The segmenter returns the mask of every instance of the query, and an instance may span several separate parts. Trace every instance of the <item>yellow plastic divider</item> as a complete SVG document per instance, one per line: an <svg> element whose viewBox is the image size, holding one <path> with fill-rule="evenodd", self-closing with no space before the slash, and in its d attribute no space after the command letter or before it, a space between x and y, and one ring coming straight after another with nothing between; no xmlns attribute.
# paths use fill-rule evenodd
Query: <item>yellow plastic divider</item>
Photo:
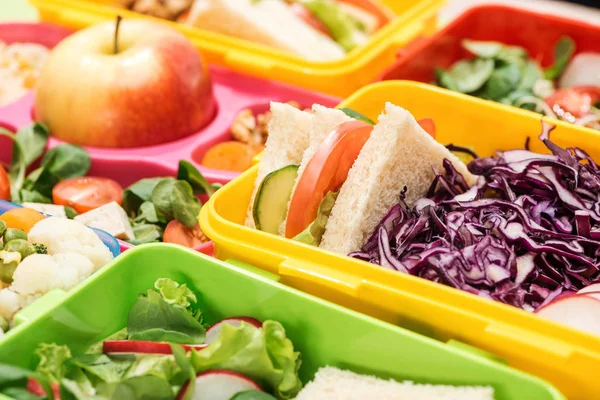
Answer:
<svg viewBox="0 0 600 400"><path fill-rule="evenodd" d="M185 34L204 55L209 63L220 65L242 73L266 79L271 79L342 97L347 96L361 87L373 81L385 68L394 62L399 49L417 36L423 34L430 34L437 29L437 13L446 0L387 0L381 1L397 15L395 19L377 32L366 45L358 47L339 60L331 62L318 62L310 61L288 53L250 42L168 21L146 16L112 6L108 0L29 0L38 10L42 21L57 24L73 29L80 29L115 17L119 14L126 18L149 18L168 24Z"/></svg>

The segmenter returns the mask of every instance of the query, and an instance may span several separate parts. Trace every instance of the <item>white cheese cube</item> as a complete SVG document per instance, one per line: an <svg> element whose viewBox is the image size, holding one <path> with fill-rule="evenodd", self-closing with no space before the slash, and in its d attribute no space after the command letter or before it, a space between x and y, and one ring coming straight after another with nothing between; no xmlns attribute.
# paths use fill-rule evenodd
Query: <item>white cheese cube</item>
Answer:
<svg viewBox="0 0 600 400"><path fill-rule="evenodd" d="M21 204L23 207L33 209L39 212L53 216L67 218L64 206L51 204L25 202Z"/></svg>
<svg viewBox="0 0 600 400"><path fill-rule="evenodd" d="M119 239L127 240L134 239L134 234L125 210L115 202L111 202L100 207L77 216L74 219L88 226L106 231L115 237Z"/></svg>

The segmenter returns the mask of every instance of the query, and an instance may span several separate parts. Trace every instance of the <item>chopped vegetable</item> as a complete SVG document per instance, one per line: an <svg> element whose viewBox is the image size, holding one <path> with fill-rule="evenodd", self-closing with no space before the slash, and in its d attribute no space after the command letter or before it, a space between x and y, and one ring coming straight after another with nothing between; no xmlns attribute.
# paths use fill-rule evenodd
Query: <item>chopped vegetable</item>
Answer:
<svg viewBox="0 0 600 400"><path fill-rule="evenodd" d="M426 197L416 202L412 210L402 202L392 208L360 251L351 256L447 285L531 311L543 306L564 292L575 291L600 280L600 272L597 267L600 255L600 211L597 204L600 193L600 167L580 148L562 149L549 139L549 132L553 127L545 125L540 138L552 153L548 155L522 150L499 152L496 158L479 158L469 164L470 171L483 177L477 185L470 188L448 160L444 165L446 171L435 178Z"/></svg>

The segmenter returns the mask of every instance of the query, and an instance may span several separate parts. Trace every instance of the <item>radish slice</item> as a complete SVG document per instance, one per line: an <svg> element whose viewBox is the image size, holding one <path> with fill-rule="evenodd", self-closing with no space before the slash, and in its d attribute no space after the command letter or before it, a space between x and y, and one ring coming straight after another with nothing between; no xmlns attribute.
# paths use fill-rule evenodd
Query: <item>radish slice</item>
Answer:
<svg viewBox="0 0 600 400"><path fill-rule="evenodd" d="M209 344L215 341L219 335L222 328L222 324L227 324L231 325L235 327L239 327L243 321L258 328L262 328L262 323L256 319L249 317L237 317L235 318L228 318L214 324L207 330L206 335L205 343Z"/></svg>
<svg viewBox="0 0 600 400"><path fill-rule="evenodd" d="M562 297L539 309L535 312L540 316L561 323L565 324L571 327L595 334L600 335L600 294L598 297L592 296L588 294L578 294Z"/></svg>
<svg viewBox="0 0 600 400"><path fill-rule="evenodd" d="M38 396L46 396L46 392L42 386L37 380L32 378L28 378L27 387L27 391L32 394ZM60 400L60 390L59 385L55 383L51 383L51 388L52 388L55 399Z"/></svg>
<svg viewBox="0 0 600 400"><path fill-rule="evenodd" d="M133 340L111 340L103 342L103 353L134 353L157 354L172 354L171 348L169 343L163 342L137 341ZM200 350L208 346L205 344L198 344L194 345L182 345L186 351L190 351L191 349Z"/></svg>
<svg viewBox="0 0 600 400"><path fill-rule="evenodd" d="M239 373L227 370L211 370L196 375L196 383L193 395L191 397L192 400L230 400L236 393L253 390L262 392L261 387L249 378ZM188 389L189 381L181 389L177 397L178 400L183 399Z"/></svg>
<svg viewBox="0 0 600 400"><path fill-rule="evenodd" d="M597 283L590 285L578 291L577 294L591 293L596 292L600 292L600 283Z"/></svg>

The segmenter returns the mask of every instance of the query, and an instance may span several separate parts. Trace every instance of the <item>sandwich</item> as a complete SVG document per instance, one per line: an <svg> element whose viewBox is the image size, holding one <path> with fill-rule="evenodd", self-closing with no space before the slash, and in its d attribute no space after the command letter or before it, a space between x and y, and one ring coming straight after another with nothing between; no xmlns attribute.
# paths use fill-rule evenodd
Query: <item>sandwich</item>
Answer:
<svg viewBox="0 0 600 400"><path fill-rule="evenodd" d="M393 16L390 11L370 0L196 0L187 16L187 24L199 28L274 47L314 61L328 61L343 58L346 53L366 42L372 34L388 22Z"/></svg>
<svg viewBox="0 0 600 400"><path fill-rule="evenodd" d="M394 380L388 380L366 375L360 375L353 372L332 367L325 367L318 370L313 381L309 382L298 395L295 400L326 400L335 399L354 400L375 399L398 400L416 399L423 400L494 400L494 389L489 386L457 386L445 385L417 384L409 381L405 382L398 382Z"/></svg>
<svg viewBox="0 0 600 400"><path fill-rule="evenodd" d="M389 103L375 124L367 118L351 110L330 109L316 104L309 113L279 103L271 103L272 116L269 136L263 158L260 164L246 219L247 226L316 246L345 255L358 250L366 243L376 227L392 206L402 198L409 206L425 195L437 173L443 170L444 159L448 159L472 186L476 180L463 162L432 137L433 131L430 120L417 121L407 110Z"/></svg>

